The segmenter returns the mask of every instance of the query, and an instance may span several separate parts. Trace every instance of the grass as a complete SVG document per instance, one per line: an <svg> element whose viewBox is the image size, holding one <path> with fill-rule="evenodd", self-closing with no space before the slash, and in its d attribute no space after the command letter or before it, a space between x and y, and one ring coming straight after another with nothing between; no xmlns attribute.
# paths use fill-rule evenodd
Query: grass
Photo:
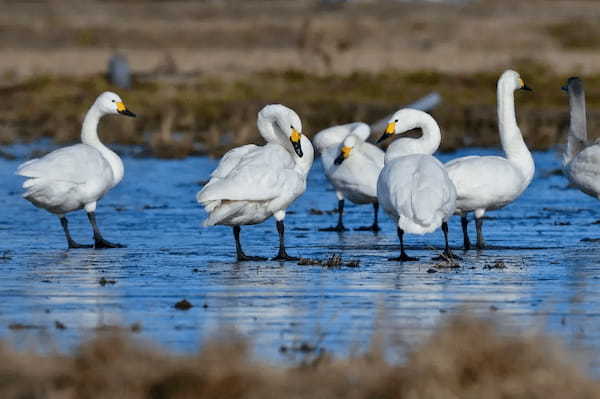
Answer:
<svg viewBox="0 0 600 399"><path fill-rule="evenodd" d="M224 338L205 345L199 353L186 356L174 355L133 338L130 332L111 329L84 344L71 355L14 352L7 344L0 346L0 396L7 399L16 398L174 398L403 398L482 398L491 399L567 397L572 398L591 398L600 395L600 384L586 375L567 353L548 338L507 332L498 323L464 316L455 316L444 321L426 342L410 350L404 363L393 364L385 360L385 348L375 344L365 353L346 359L336 359L308 344L288 348L311 360L289 368L274 367L253 359L247 343L235 335L224 334Z"/></svg>

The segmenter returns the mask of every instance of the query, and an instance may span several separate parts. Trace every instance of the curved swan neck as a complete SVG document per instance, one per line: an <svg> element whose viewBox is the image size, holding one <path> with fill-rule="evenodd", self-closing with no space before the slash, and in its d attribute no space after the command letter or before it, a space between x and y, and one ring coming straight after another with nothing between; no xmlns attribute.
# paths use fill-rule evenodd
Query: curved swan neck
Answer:
<svg viewBox="0 0 600 399"><path fill-rule="evenodd" d="M517 166L523 174L526 180L531 180L534 170L534 166L533 159L524 141L520 130L517 123L515 110L514 93L515 88L511 86L509 80L501 78L498 82L497 93L497 106L499 130L502 147L508 160Z"/></svg>
<svg viewBox="0 0 600 399"><path fill-rule="evenodd" d="M294 152L292 155L297 165L305 176L307 176L310 169L314 160L314 149L310 140L303 134L301 137L301 145L303 152L303 156L299 157Z"/></svg>
<svg viewBox="0 0 600 399"><path fill-rule="evenodd" d="M412 117L410 120L401 120L398 124L397 131L404 132L417 128L421 129L422 133L421 137L417 138L401 138L393 142L387 149L385 158L386 162L398 157L414 154L425 154L430 155L436 152L439 147L441 140L441 132L438 124L428 113L420 112Z"/></svg>
<svg viewBox="0 0 600 399"><path fill-rule="evenodd" d="M257 121L257 127L261 136L264 138L267 143L281 143L280 137L276 134L274 126L274 119L271 114L267 114L263 111L259 113Z"/></svg>
<svg viewBox="0 0 600 399"><path fill-rule="evenodd" d="M574 135L583 142L587 141L587 127L586 114L585 93L581 87L581 90L573 91L575 90L569 90L570 118L570 125L569 129L570 133Z"/></svg>
<svg viewBox="0 0 600 399"><path fill-rule="evenodd" d="M124 174L124 168L121 160L116 153L113 152L100 141L98 135L98 125L103 114L94 103L87 113L84 119L81 132L81 140L83 144L89 145L97 149L107 161L111 167L113 174L113 187L120 182Z"/></svg>

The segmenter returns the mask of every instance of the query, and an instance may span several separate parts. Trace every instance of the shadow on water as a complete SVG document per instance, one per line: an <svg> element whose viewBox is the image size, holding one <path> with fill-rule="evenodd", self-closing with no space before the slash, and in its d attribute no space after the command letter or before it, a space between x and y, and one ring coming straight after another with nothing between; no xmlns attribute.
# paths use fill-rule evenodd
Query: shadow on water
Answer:
<svg viewBox="0 0 600 399"><path fill-rule="evenodd" d="M203 213L195 201L195 193L217 163L205 157L174 161L126 158L126 179L100 202L97 218L106 238L128 244L127 248L103 251L85 250L67 251L58 220L20 198L19 179L13 174L19 160L0 160L4 188L0 193L0 264L3 270L0 287L0 336L23 346L43 339L68 350L99 326L139 324L140 334L172 349L188 353L224 327L233 325L254 342L259 356L274 361L286 361L290 355L281 352L281 347L290 348L306 343L343 356L360 349L371 340L374 329L392 335L400 325L404 339L417 341L428 335L441 316L467 307L474 312L502 314L514 325L548 331L576 347L598 350L600 343L600 246L582 239L599 237L600 203L572 189L556 189L567 185L563 176L547 172L557 168L556 153L536 153L537 178L518 201L501 210L490 212L484 224L488 250L461 252L462 235L458 218L450 222L451 243L462 258L458 267L444 267L431 258L440 252L443 240L441 232L405 238L411 255L421 259L412 263L388 262L399 251L394 225L382 214L380 234L352 230L341 234L317 231L334 223L337 215L328 212L337 202L316 161L310 176L308 192L291 207L286 222L289 253L311 259L326 259L337 253L345 260L359 260L359 267L330 267L273 262L234 262L232 230L226 227L201 228ZM262 225L242 227L242 240L247 254L274 256L277 244L275 224L271 219ZM372 207L347 204L344 224L351 228L368 224L372 217ZM91 231L83 212L69 216L72 232L78 241L91 242ZM471 150L440 156L445 160L488 150ZM180 311L173 306L184 297L193 307ZM36 327L29 329L11 329L15 324Z"/></svg>

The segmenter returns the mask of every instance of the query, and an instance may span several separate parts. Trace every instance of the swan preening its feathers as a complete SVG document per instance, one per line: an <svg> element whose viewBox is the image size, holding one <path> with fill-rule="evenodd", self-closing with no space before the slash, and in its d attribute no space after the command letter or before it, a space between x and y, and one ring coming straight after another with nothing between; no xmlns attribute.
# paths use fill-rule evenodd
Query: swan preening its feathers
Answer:
<svg viewBox="0 0 600 399"><path fill-rule="evenodd" d="M461 216L465 249L469 249L471 245L467 232L467 212L474 212L476 221L477 235L477 247L481 249L485 245L482 232L482 219L486 211L501 208L518 198L530 183L533 177L535 168L533 159L524 141L516 120L514 100L514 91L519 90L532 90L524 84L517 71L507 70L500 77L497 87L497 103L499 130L501 143L506 157L494 156L471 156L452 160L445 165L449 175L457 190L456 213Z"/></svg>
<svg viewBox="0 0 600 399"><path fill-rule="evenodd" d="M68 224L65 214L77 210L85 208L93 228L95 247L100 248L118 247L122 245L105 241L96 224L95 211L97 202L109 190L120 182L124 174L123 164L119 156L102 144L98 137L97 129L99 121L104 115L119 114L133 117L135 114L128 110L119 96L111 92L104 92L96 100L85 116L81 133L82 143L56 150L41 158L31 160L20 165L16 173L27 178L23 185L26 191L23 197L38 207L45 209L59 217L65 233L69 248L86 247L92 246L79 244L72 239L68 229Z"/></svg>
<svg viewBox="0 0 600 399"><path fill-rule="evenodd" d="M338 199L338 224L334 227L319 230L324 231L345 231L346 229L343 223L344 203L345 197L357 204L373 204L374 212L373 225L356 228L359 230L379 231L378 219L377 180L384 163L384 151L366 141L370 135L370 127L364 123L356 122L332 127L319 132L314 138L315 147L320 152L325 174L336 190L336 195Z"/></svg>
<svg viewBox="0 0 600 399"><path fill-rule="evenodd" d="M206 210L208 216L204 223L205 227L219 224L232 226L236 243L237 260L257 260L261 258L244 255L239 238L240 226L261 223L273 215L276 219L280 242L279 252L274 259L279 260L294 259L286 254L284 242L284 220L287 207L306 190L306 180L314 158L313 148L310 141L302 133L302 127L300 119L294 111L282 105L267 105L258 114L257 128L267 144L263 146L247 145L233 149L224 155L215 171L211 175L211 179L197 195L197 200Z"/></svg>
<svg viewBox="0 0 600 399"><path fill-rule="evenodd" d="M566 85L561 88L568 92L570 108L570 122L565 151L563 155L563 164L565 172L571 183L583 192L593 197L600 199L600 144L588 142L585 96L583 82L578 77L570 77Z"/></svg>
<svg viewBox="0 0 600 399"><path fill-rule="evenodd" d="M381 205L397 224L397 230L401 245L401 256L392 260L404 261L417 259L408 256L405 252L403 238L404 233L421 234L432 232L442 225L446 243L444 252L446 256L452 257L447 241L447 220L453 214L456 204L456 191L443 165L431 155L439 148L441 136L439 127L433 118L425 112L411 109L402 109L392 116L384 134L379 141L394 135L399 135L415 128L419 128L423 131L420 138L401 137L392 143L388 148L385 155L385 165L379 177L377 185L377 196Z"/></svg>

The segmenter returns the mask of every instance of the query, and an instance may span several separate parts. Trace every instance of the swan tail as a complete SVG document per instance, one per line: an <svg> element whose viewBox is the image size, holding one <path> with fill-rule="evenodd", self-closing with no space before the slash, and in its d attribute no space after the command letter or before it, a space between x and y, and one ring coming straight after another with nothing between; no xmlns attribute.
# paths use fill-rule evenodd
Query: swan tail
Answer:
<svg viewBox="0 0 600 399"><path fill-rule="evenodd" d="M209 213L208 217L203 221L203 226L207 227L219 224L237 213L244 205L244 204L240 202L218 201L213 201L205 206L205 210Z"/></svg>

